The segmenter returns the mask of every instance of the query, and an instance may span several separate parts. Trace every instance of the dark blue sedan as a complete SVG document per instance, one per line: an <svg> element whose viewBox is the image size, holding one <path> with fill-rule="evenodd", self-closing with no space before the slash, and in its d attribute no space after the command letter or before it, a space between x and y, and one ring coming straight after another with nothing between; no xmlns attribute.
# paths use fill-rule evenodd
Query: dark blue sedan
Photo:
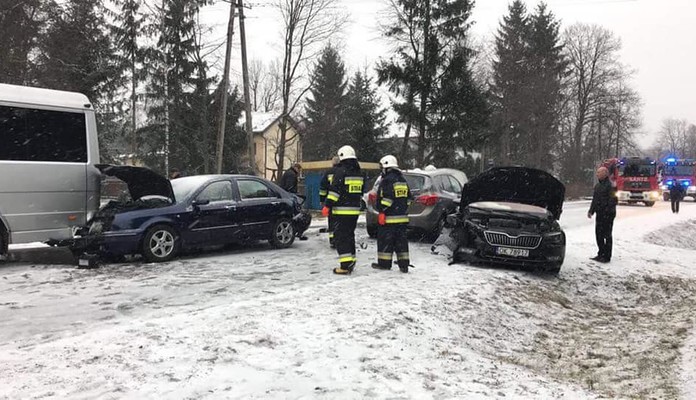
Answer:
<svg viewBox="0 0 696 400"><path fill-rule="evenodd" d="M99 167L103 174L116 177L127 184L131 200L123 202L112 201L103 207L80 233L82 237L59 243L72 247L75 252L98 253L103 256L117 256L133 254L141 254L149 262L160 262L172 259L183 249L266 240L275 248L285 248L292 245L297 234L306 230L312 217L301 210L302 199L285 191L273 183L259 177L240 175L205 175L180 178L170 181L149 169L136 167L103 165Z"/></svg>

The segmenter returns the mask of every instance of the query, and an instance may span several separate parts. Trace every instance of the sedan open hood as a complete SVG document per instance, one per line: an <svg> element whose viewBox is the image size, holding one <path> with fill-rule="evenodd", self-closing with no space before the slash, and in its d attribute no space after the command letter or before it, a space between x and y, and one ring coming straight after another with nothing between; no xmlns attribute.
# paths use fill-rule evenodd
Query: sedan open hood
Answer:
<svg viewBox="0 0 696 400"><path fill-rule="evenodd" d="M175 203L175 198L171 184L168 179L148 168L131 166L120 166L100 164L95 166L103 173L108 176L112 176L119 179L127 184L130 195L133 200L137 200L145 196L162 196L170 199Z"/></svg>
<svg viewBox="0 0 696 400"><path fill-rule="evenodd" d="M477 176L465 185L462 192L461 208L477 202L505 202L520 203L545 208L552 214L555 219L559 219L561 215L565 192L565 186L550 174L544 171L525 167L501 167L489 169Z"/></svg>

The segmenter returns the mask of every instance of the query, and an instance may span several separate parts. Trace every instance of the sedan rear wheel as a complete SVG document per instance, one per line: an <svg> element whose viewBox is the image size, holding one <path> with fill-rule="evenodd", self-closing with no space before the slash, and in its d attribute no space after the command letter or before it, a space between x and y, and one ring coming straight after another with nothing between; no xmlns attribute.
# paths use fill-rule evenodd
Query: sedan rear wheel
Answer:
<svg viewBox="0 0 696 400"><path fill-rule="evenodd" d="M148 230L143 241L142 248L142 255L150 262L160 262L169 261L177 255L179 248L179 238L177 233L172 227L165 225L156 225Z"/></svg>
<svg viewBox="0 0 696 400"><path fill-rule="evenodd" d="M271 245L275 248L286 248L292 245L295 239L296 233L294 226L290 220L284 219L279 219L274 225L272 232L271 237L269 241Z"/></svg>

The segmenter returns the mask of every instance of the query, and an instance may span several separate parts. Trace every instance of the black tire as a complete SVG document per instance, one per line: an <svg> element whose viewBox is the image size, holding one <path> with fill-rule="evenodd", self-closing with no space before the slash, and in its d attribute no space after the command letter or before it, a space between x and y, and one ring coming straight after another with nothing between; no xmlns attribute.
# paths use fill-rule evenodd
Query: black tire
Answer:
<svg viewBox="0 0 696 400"><path fill-rule="evenodd" d="M296 235L295 227L292 222L288 219L281 218L276 221L273 226L269 240L271 246L278 249L290 247L293 243L295 239Z"/></svg>
<svg viewBox="0 0 696 400"><path fill-rule="evenodd" d="M160 224L152 227L148 230L143 240L141 251L144 258L149 262L165 262L171 260L178 254L180 247L180 239L178 233L174 228L168 225Z"/></svg>
<svg viewBox="0 0 696 400"><path fill-rule="evenodd" d="M0 221L0 262L7 261L9 251L8 250L9 235L3 225Z"/></svg>
<svg viewBox="0 0 696 400"><path fill-rule="evenodd" d="M368 236L373 239L377 237L378 233L378 226L366 225L366 228Z"/></svg>
<svg viewBox="0 0 696 400"><path fill-rule="evenodd" d="M555 275L559 274L563 262L561 261L562 262L553 263L548 265L544 270L546 273Z"/></svg>
<svg viewBox="0 0 696 400"><path fill-rule="evenodd" d="M652 207L656 204L655 203L654 201L649 201L651 202L645 202L645 205L648 207Z"/></svg>

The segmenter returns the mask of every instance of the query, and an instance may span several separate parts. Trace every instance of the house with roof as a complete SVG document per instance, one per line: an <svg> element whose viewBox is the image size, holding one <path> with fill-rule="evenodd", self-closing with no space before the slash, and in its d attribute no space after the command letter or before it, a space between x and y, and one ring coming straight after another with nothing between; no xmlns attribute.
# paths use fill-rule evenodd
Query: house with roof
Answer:
<svg viewBox="0 0 696 400"><path fill-rule="evenodd" d="M280 163L277 160L277 153L281 137L281 132L280 125L281 119L280 112L252 112L252 126L254 137L254 152L256 171L263 177L274 181L277 177ZM283 171L288 169L296 162L300 162L302 159L301 133L303 124L298 122L291 117L288 117L289 128L286 134L285 156L282 165ZM238 122L244 128L246 119L243 113Z"/></svg>

